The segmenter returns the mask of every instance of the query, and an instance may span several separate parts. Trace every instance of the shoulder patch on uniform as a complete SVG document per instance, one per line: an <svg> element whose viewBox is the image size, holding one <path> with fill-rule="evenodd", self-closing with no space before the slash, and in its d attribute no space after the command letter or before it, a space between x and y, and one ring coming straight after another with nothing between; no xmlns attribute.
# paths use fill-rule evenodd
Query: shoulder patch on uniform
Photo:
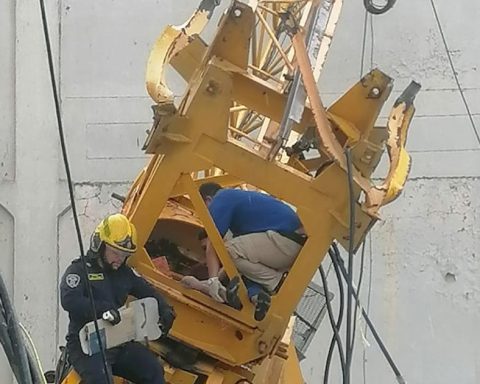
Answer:
<svg viewBox="0 0 480 384"><path fill-rule="evenodd" d="M91 281L97 281L104 280L104 274L102 273L89 273L88 275L88 279Z"/></svg>
<svg viewBox="0 0 480 384"><path fill-rule="evenodd" d="M135 268L131 268L131 269L135 276L140 277L142 276L137 272Z"/></svg>
<svg viewBox="0 0 480 384"><path fill-rule="evenodd" d="M65 279L67 286L73 289L74 288L75 288L79 285L80 281L80 276L77 274L71 273L67 275Z"/></svg>

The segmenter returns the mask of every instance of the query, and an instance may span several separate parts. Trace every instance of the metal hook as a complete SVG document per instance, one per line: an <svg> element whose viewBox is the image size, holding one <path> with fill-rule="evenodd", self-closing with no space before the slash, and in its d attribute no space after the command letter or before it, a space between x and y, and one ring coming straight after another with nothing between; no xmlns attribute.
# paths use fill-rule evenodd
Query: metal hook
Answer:
<svg viewBox="0 0 480 384"><path fill-rule="evenodd" d="M378 6L374 4L373 0L364 0L364 5L367 11L368 12L372 14L378 15L383 14L390 10L394 5L396 1L397 0L387 0L386 4L383 6Z"/></svg>

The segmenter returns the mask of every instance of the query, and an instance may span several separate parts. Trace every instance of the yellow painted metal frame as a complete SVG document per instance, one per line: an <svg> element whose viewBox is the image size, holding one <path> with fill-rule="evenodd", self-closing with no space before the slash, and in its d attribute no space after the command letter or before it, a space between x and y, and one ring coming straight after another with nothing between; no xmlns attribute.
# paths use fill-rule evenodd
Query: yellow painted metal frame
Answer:
<svg viewBox="0 0 480 384"><path fill-rule="evenodd" d="M269 162L264 155L229 137L228 133L230 108L234 102L280 123L288 97L267 82L248 72L249 40L253 28L257 2L236 0L220 23L215 39L208 48L192 34L186 41L183 35L181 49L164 47L169 40L160 38L152 54L147 79L148 92L159 103L154 106L154 124L145 145L146 152L155 155L133 184L123 209L137 227L140 246L145 244L169 198L187 194L230 278L238 273L198 192L198 185L207 180L196 179L193 175L215 167L225 172L223 182L227 185L236 181L251 184L295 206L309 237L278 293L273 296L271 309L263 322L255 322L252 306L246 304L240 312L218 303L200 293L183 288L180 284L156 270L143 246L132 259L130 263L169 298L177 313L177 319L171 332L173 338L203 351L225 367L234 367L273 357L296 306L333 240L348 244L348 186L343 159L296 162L298 168L275 160ZM353 149L355 171L377 192L375 206L356 205L356 234L353 240L357 247L378 217L378 208L398 195L406 179L409 158L404 148L406 133L414 110L412 104L404 103L394 111L388 129L382 127L383 136L373 127L392 86L392 80L376 69L365 77L327 110L325 115L338 149L348 145ZM163 65L171 62L188 82L187 91L179 107L175 107L163 81ZM391 168L384 183L378 187L370 183L370 177L383 151L382 138L388 138ZM282 379L278 382L301 382L294 350L290 346L288 356L282 364L292 380ZM314 113L306 106L302 122L293 128L300 133L315 125ZM224 367L220 379L213 373L208 382L234 383L239 376ZM321 163L325 165L316 176L304 172ZM363 185L355 184L355 195L358 200ZM247 303L244 286L241 291L241 300Z"/></svg>

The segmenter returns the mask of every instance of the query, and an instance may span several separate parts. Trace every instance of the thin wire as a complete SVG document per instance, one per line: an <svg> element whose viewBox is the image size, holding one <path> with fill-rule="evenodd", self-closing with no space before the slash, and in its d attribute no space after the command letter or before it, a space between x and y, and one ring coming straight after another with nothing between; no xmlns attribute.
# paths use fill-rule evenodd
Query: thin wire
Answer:
<svg viewBox="0 0 480 384"><path fill-rule="evenodd" d="M369 249L369 269L368 273L369 275L367 299L367 307L366 312L368 316L370 313L370 307L372 288L372 267L373 263L372 240L371 232L368 233ZM369 22L370 42L370 70L373 70L374 55L375 37L373 21L374 23L373 14L368 13ZM363 350L362 362L363 368L363 383L366 384L366 367L367 363L366 354L366 347L364 343ZM362 250L361 271L363 272L364 257L365 245L366 240L364 240ZM368 331L368 326L365 322L364 331L364 338L366 339ZM358 290L360 291L361 280L359 277L359 285ZM358 304L356 308L358 308Z"/></svg>
<svg viewBox="0 0 480 384"><path fill-rule="evenodd" d="M371 231L369 234L369 281L368 288L367 303L366 312L368 316L370 313L371 294L372 290L372 277L373 261L372 240ZM364 345L363 356L363 380L364 384L366 384L366 361L367 363L366 354L366 349ZM366 339L368 331L368 327L365 323L364 336Z"/></svg>
<svg viewBox="0 0 480 384"><path fill-rule="evenodd" d="M355 200L353 187L352 160L350 147L345 147L345 154L347 162L347 173L349 197L349 236L348 259L348 264L347 283L348 287L347 294L347 307L346 330L346 384L350 384L350 376L352 356L352 352L351 348L352 342L352 313L353 291L353 258L354 252L355 218Z"/></svg>
<svg viewBox="0 0 480 384"><path fill-rule="evenodd" d="M370 54L370 71L373 67L374 55L374 46L375 42L374 35L373 16L372 14L369 14L370 26L370 35L371 39Z"/></svg>
<svg viewBox="0 0 480 384"><path fill-rule="evenodd" d="M361 55L360 72L360 80L363 76L363 73L365 57L366 48L366 44L367 24L367 19L369 14L366 9L365 12L364 21L363 32L362 51Z"/></svg>
<svg viewBox="0 0 480 384"><path fill-rule="evenodd" d="M363 27L362 50L361 54L360 71L360 78L363 78L365 60L366 50L366 41L367 33L368 21L370 21L370 36L371 40L370 49L370 71L373 66L374 40L373 21L372 14L365 9L364 23ZM360 290L363 277L364 268L365 250L365 239L362 245L361 258L360 273L358 282L357 287L357 291L360 295ZM355 307L353 319L353 328L351 344L347 345L347 349L350 348L352 356L354 349L355 337L357 317L357 311L360 305L357 301L357 305ZM364 350L364 364L365 362L365 348ZM351 355L349 354L349 355L351 359Z"/></svg>
<svg viewBox="0 0 480 384"><path fill-rule="evenodd" d="M82 263L85 275L88 295L93 316L95 330L99 345L103 363L105 376L108 384L112 383L108 368L106 356L100 334L96 315L96 311L91 284L87 276L87 263L85 257L81 233L77 212L74 196L73 186L68 159L60 108L60 104L58 95L53 62L53 57L51 47L46 14L44 0L39 0L41 12L42 23L46 46L50 77L54 101L58 129L67 180L72 211Z"/></svg>
<svg viewBox="0 0 480 384"><path fill-rule="evenodd" d="M360 297L361 286L363 278L364 267L365 253L365 241L364 239L362 246L361 255L360 268L360 272L358 282L356 287L358 296ZM353 326L352 337L351 346L350 346L353 356L355 338L357 319L357 313L359 306L360 308L360 304L358 301L356 306L355 304L355 308L353 318Z"/></svg>
<svg viewBox="0 0 480 384"><path fill-rule="evenodd" d="M363 38L361 59L360 74L360 79L363 75L364 63L365 59L366 47L367 25L369 12L365 10L364 22L363 33ZM354 309L353 322L353 327L351 344L346 347L351 349L351 353L350 357L352 357L354 349L355 338L357 318L357 311L359 306L358 302ZM365 246L365 241L363 241L361 254L361 258L360 271L359 278L357 286L357 291L360 296L360 289L362 281L363 275L364 264ZM349 242L352 242L351 238ZM353 281L353 275L352 278Z"/></svg>
<svg viewBox="0 0 480 384"><path fill-rule="evenodd" d="M475 135L477 140L478 144L480 144L480 135L477 129L471 112L466 99L458 77L458 75L454 65L452 57L450 53L440 20L435 5L434 0L430 0L435 17L439 30L445 49L450 65L458 90L459 91L464 105L473 129Z"/></svg>

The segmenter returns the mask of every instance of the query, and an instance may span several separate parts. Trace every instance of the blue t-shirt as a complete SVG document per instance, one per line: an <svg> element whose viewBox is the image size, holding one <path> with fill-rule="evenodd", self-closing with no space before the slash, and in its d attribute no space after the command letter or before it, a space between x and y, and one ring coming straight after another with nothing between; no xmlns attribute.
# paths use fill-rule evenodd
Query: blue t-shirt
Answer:
<svg viewBox="0 0 480 384"><path fill-rule="evenodd" d="M230 230L234 237L252 233L264 232L268 230L283 232L293 232L301 227L301 223L295 211L286 204L271 196L258 192L233 189L222 189L216 193L209 206L209 210L215 224L222 237Z"/></svg>

